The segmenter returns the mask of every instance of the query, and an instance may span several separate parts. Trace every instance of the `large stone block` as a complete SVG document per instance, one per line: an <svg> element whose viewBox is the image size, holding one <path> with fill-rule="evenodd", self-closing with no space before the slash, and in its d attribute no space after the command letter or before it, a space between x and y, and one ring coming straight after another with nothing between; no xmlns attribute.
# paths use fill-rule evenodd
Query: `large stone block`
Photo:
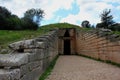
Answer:
<svg viewBox="0 0 120 80"><path fill-rule="evenodd" d="M43 73L42 67L41 66L37 68L36 68L22 77L21 78L20 80L39 80L40 75Z"/></svg>
<svg viewBox="0 0 120 80"><path fill-rule="evenodd" d="M36 68L41 66L42 68L43 63L42 65L42 60L38 61L32 62L28 64L29 66L29 70L31 71L35 69Z"/></svg>
<svg viewBox="0 0 120 80"><path fill-rule="evenodd" d="M30 53L28 56L28 61L31 62L36 60L37 53Z"/></svg>
<svg viewBox="0 0 120 80"><path fill-rule="evenodd" d="M20 77L21 77L30 72L29 65L27 63L26 65L22 65L20 68Z"/></svg>
<svg viewBox="0 0 120 80"><path fill-rule="evenodd" d="M0 80L20 80L20 70L18 69L6 70L1 70L0 68Z"/></svg>
<svg viewBox="0 0 120 80"><path fill-rule="evenodd" d="M35 53L30 53L28 56L28 61L30 62L43 59L45 56L45 49L36 49Z"/></svg>
<svg viewBox="0 0 120 80"><path fill-rule="evenodd" d="M42 49L46 47L46 44L43 42L37 42L36 45L37 48L41 48Z"/></svg>
<svg viewBox="0 0 120 80"><path fill-rule="evenodd" d="M120 53L120 46L113 46L112 50L115 51L119 51Z"/></svg>
<svg viewBox="0 0 120 80"><path fill-rule="evenodd" d="M24 40L20 41L10 44L9 43L9 48L13 50L17 50L23 48L23 49L28 48L34 47L34 46L36 43L35 39L30 39L28 40Z"/></svg>
<svg viewBox="0 0 120 80"><path fill-rule="evenodd" d="M24 64L28 63L28 54L30 53L26 53L22 54L24 53L20 53L18 54L0 54L0 66L12 67L13 65L13 67L18 66L20 66Z"/></svg>
<svg viewBox="0 0 120 80"><path fill-rule="evenodd" d="M24 40L10 44L9 47L10 48L15 51L18 51L19 53L5 54L0 54L0 67L5 69L0 70L0 80L38 80L41 74L48 66L50 62L55 56L56 55L58 54L57 45L58 47L57 42L58 38L57 37L57 32L58 34L57 30L55 31L53 31L46 35L44 35L35 39ZM24 53L20 53L21 52L25 52Z"/></svg>
<svg viewBox="0 0 120 80"><path fill-rule="evenodd" d="M115 62L120 64L120 52L115 51L111 53L111 61L114 62Z"/></svg>
<svg viewBox="0 0 120 80"><path fill-rule="evenodd" d="M20 76L23 76L29 73L33 70L38 67L40 67L42 68L43 63L42 65L42 60L39 61L31 62L27 64L20 67L20 74L21 72Z"/></svg>

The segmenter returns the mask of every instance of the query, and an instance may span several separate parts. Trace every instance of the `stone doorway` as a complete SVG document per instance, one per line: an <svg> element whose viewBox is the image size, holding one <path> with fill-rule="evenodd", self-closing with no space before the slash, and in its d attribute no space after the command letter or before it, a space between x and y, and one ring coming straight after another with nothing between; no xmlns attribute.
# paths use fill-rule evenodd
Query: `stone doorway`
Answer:
<svg viewBox="0 0 120 80"><path fill-rule="evenodd" d="M64 35L65 39L64 40L64 55L70 55L71 53L71 48L69 47L71 47L70 43L71 43L69 38L70 36L69 31L67 29Z"/></svg>
<svg viewBox="0 0 120 80"><path fill-rule="evenodd" d="M71 55L77 53L75 52L76 50L76 32L75 28L60 28L58 34L58 39L59 37L58 42L58 50L59 54L64 55Z"/></svg>

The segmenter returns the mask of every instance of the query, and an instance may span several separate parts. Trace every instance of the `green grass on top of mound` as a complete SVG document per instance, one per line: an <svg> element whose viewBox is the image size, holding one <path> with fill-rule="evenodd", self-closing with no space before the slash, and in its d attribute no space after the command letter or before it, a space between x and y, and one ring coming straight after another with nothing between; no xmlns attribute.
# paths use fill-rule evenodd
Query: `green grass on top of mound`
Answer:
<svg viewBox="0 0 120 80"><path fill-rule="evenodd" d="M39 29L35 31L29 30L18 31L4 30L0 30L0 49L7 47L7 45L13 42L21 40L30 39L41 35L45 33L46 33L46 32L40 29Z"/></svg>
<svg viewBox="0 0 120 80"><path fill-rule="evenodd" d="M51 24L42 26L40 26L44 28L43 29L49 30L53 29L62 28L72 28L81 29L81 27L77 25L66 23L54 23L56 24Z"/></svg>

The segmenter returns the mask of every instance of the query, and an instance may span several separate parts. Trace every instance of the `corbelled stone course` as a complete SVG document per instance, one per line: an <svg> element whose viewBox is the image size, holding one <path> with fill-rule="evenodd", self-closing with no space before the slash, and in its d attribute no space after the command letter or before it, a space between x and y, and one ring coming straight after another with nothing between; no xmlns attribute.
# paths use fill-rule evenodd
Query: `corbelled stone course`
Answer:
<svg viewBox="0 0 120 80"><path fill-rule="evenodd" d="M102 60L114 62L119 64L120 63L120 59L119 56L120 58L119 52L120 54L120 36L115 34L112 34L110 30L106 29L97 30L95 29L96 30L84 31L77 31L78 34L76 35L77 37L76 41L77 45L76 48L77 46L77 51L75 51L79 54L85 55L91 57L98 59L101 59Z"/></svg>

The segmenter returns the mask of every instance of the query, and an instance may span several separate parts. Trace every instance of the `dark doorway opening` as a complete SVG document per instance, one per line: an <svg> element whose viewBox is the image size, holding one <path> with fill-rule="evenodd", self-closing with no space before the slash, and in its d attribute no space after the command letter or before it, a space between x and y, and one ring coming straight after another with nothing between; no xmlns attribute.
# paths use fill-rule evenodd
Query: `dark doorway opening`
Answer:
<svg viewBox="0 0 120 80"><path fill-rule="evenodd" d="M67 29L64 35L65 38L64 43L64 55L70 55L71 53L71 52L70 45L71 47L70 43L70 39L65 39L70 37L69 31Z"/></svg>
<svg viewBox="0 0 120 80"><path fill-rule="evenodd" d="M70 53L70 40L64 40L64 54L66 55L70 55L71 51Z"/></svg>

